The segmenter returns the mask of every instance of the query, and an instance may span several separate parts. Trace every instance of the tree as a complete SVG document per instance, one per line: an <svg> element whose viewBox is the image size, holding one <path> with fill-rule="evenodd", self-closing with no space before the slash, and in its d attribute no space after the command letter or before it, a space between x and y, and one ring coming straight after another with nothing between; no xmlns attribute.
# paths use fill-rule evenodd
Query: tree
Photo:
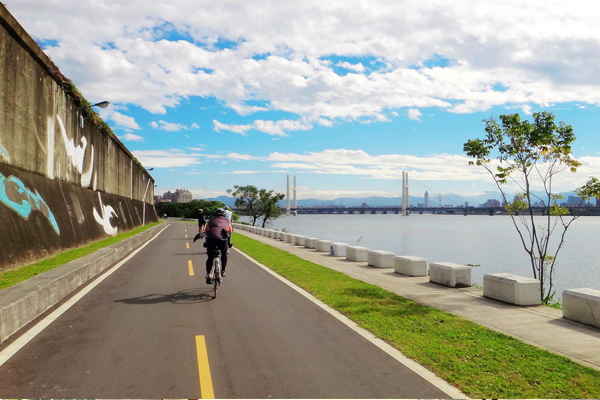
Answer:
<svg viewBox="0 0 600 400"><path fill-rule="evenodd" d="M553 191L553 182L556 175L567 170L574 173L581 164L571 156L571 145L576 139L572 126L563 123L555 124L553 113L542 112L533 114L533 123L521 120L519 114L500 115L500 124L493 118L484 120L487 136L483 139L468 140L463 148L468 156L476 159L468 164L481 166L490 173L502 195L508 212L519 235L523 247L529 256L534 278L540 280L541 302L547 304L554 298L553 277L557 257L564 243L565 235L571 224L578 216L569 214L568 208L559 206L556 201L563 197ZM600 196L600 184L596 178L591 178L586 184L576 190L577 194L584 199ZM507 194L504 187L509 181L517 185L521 191L511 201L507 201ZM541 219L534 219L532 204L537 201L543 205L544 211L543 224L535 225ZM550 239L558 226L558 246L551 247ZM540 197L531 192L534 187L542 187L545 194ZM494 169L491 163L492 151L494 151L498 162Z"/></svg>
<svg viewBox="0 0 600 400"><path fill-rule="evenodd" d="M190 218L196 219L199 218L199 209L202 208L206 217L211 217L216 209L225 207L225 204L219 201L193 200L185 203L179 203L161 202L155 204L155 208L159 217L167 215L167 217ZM238 218L234 213L234 219Z"/></svg>
<svg viewBox="0 0 600 400"><path fill-rule="evenodd" d="M264 228L268 221L276 218L281 215L281 209L275 204L286 196L282 194L272 192L274 190L268 191L265 189L259 189L253 185L241 186L235 185L234 190L230 189L226 191L231 194L236 198L235 205L236 208L242 209L242 213L252 217L252 226L255 226L257 220L263 217L262 227Z"/></svg>
<svg viewBox="0 0 600 400"><path fill-rule="evenodd" d="M284 194L274 193L273 194L273 190L269 191L265 189L260 189L259 195L261 206L261 216L263 217L262 228L266 228L265 227L269 220L273 220L281 216L282 212L280 207L276 205L278 201L282 200L285 196Z"/></svg>
<svg viewBox="0 0 600 400"><path fill-rule="evenodd" d="M253 218L252 225L253 227L260 216L261 216L262 212L260 200L260 196L258 188L252 185L242 186L234 185L235 190L229 189L226 191L236 198L235 203L235 207L242 210L242 213L247 215Z"/></svg>

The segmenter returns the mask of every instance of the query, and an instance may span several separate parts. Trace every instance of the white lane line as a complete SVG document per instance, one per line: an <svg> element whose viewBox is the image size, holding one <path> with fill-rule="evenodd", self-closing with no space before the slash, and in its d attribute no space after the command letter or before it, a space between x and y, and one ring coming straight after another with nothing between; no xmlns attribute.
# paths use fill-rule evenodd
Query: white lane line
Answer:
<svg viewBox="0 0 600 400"><path fill-rule="evenodd" d="M30 341L83 297L114 272L138 253L166 229L171 225L169 224L143 245L98 278L93 282L87 286L45 318L4 349L0 354L0 367Z"/></svg>
<svg viewBox="0 0 600 400"><path fill-rule="evenodd" d="M360 326L356 323L312 295L302 288L289 281L241 251L234 248L238 252L252 262L314 303L376 346L440 390L447 394L449 398L458 399L465 399L469 398L465 394L413 360L405 356L398 350Z"/></svg>

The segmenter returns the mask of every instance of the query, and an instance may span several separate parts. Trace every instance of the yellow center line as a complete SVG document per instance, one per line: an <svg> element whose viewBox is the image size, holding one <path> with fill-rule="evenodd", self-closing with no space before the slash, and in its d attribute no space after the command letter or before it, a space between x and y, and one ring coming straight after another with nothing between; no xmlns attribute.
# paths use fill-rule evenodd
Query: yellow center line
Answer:
<svg viewBox="0 0 600 400"><path fill-rule="evenodd" d="M194 276L193 266L192 265L192 261L190 260L188 260L188 264L189 274L190 276Z"/></svg>
<svg viewBox="0 0 600 400"><path fill-rule="evenodd" d="M186 242L186 248L189 249L189 242Z"/></svg>
<svg viewBox="0 0 600 400"><path fill-rule="evenodd" d="M186 232L185 236L187 239L188 236Z"/></svg>
<svg viewBox="0 0 600 400"><path fill-rule="evenodd" d="M215 398L209 364L206 346L205 337L202 335L198 335L194 338L196 339L197 354L199 374L201 397L203 399L213 399Z"/></svg>

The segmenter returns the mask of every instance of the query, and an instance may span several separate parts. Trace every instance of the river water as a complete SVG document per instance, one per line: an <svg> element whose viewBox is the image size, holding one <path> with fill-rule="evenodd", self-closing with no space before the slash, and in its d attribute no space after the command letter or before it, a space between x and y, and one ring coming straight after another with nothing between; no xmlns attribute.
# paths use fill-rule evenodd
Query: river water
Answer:
<svg viewBox="0 0 600 400"><path fill-rule="evenodd" d="M460 264L481 264L472 271L472 282L482 286L484 274L503 272L532 277L531 264L509 216L505 216L413 215L406 217L399 215L357 215L313 215L283 216L272 222L271 228L279 230L285 229L292 233L366 247L370 249L391 251L398 255L408 255L424 257L430 262L452 262ZM564 289L581 288L586 287L600 290L600 246L597 241L600 237L600 217L579 217L569 228L555 268L554 284L559 300ZM558 225L554 235L558 237L562 232ZM543 216L537 222L544 222ZM240 218L247 222L249 218Z"/></svg>

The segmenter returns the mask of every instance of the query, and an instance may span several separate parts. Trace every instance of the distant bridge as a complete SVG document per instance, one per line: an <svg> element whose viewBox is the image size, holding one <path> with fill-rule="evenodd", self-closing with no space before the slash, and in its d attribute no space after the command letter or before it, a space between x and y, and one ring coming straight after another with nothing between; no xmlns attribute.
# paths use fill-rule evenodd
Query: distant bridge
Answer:
<svg viewBox="0 0 600 400"><path fill-rule="evenodd" d="M353 207L331 206L329 207L306 207L290 208L291 214L303 215L306 214L337 214L341 215L362 214L402 214L402 206L393 206ZM452 215L487 215L491 216L496 215L508 215L508 212L502 207L408 207L409 214L429 214ZM570 215L587 216L600 216L600 208L596 207L568 207ZM546 215L547 208L543 207L532 207L534 215ZM244 215L241 209L233 209L239 215ZM528 210L524 210L520 214L528 214Z"/></svg>

